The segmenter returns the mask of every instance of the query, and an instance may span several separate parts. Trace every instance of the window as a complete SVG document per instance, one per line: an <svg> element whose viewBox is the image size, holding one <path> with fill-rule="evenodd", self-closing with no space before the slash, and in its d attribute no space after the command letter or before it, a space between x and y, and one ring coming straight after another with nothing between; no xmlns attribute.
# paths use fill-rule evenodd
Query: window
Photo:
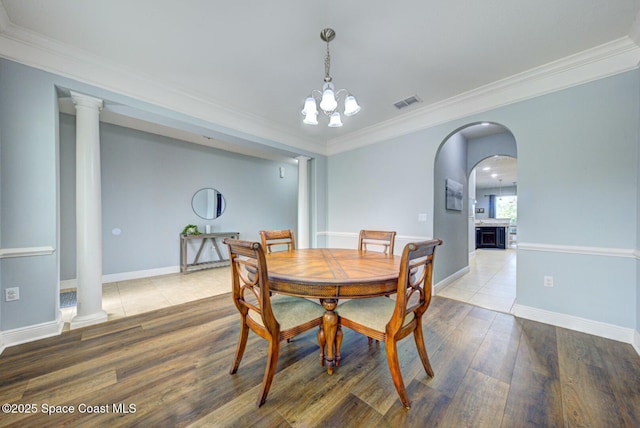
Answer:
<svg viewBox="0 0 640 428"><path fill-rule="evenodd" d="M514 225L517 221L517 195L513 195L509 196L501 196L496 198L496 218L509 218Z"/></svg>

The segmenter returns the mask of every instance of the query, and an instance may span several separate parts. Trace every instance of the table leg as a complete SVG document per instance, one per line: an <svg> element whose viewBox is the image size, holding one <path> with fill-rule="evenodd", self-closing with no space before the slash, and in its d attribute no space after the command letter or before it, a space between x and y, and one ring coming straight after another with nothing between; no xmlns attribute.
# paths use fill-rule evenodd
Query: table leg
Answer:
<svg viewBox="0 0 640 428"><path fill-rule="evenodd" d="M326 346L326 350L324 359L328 374L333 374L333 367L337 365L335 356L336 346L336 339L338 328L338 316L334 311L337 305L337 299L323 299L322 304L325 309L325 312L323 316L323 327L324 339Z"/></svg>

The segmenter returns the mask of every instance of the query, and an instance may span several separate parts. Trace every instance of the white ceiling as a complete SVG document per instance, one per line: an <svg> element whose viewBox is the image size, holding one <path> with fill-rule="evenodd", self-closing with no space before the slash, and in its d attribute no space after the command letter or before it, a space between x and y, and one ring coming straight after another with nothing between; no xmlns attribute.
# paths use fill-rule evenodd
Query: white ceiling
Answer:
<svg viewBox="0 0 640 428"><path fill-rule="evenodd" d="M517 186L517 159L512 157L496 155L486 159L479 163L476 167L476 188L481 189Z"/></svg>
<svg viewBox="0 0 640 428"><path fill-rule="evenodd" d="M640 0L462 0L440 1L408 0L392 3L380 0L341 1L259 0L229 1L191 0L0 0L0 55L150 102L271 141L312 150L359 135L363 141L380 138L379 123L388 124L432 112L450 100L551 64L584 51L599 52L632 44L635 50L636 21ZM345 88L356 95L363 110L358 115L343 119L343 128L327 128L325 120L315 127L302 124L301 106L312 89L320 89L323 81L325 46L318 35L324 27L331 27L338 33L331 45L331 72L336 88ZM424 102L399 111L393 103L415 94Z"/></svg>

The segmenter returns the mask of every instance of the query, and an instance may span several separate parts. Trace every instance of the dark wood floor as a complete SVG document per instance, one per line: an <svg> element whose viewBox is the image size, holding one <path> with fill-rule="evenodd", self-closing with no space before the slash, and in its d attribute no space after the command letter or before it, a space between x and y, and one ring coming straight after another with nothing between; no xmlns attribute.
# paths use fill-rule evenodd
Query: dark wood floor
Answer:
<svg viewBox="0 0 640 428"><path fill-rule="evenodd" d="M383 344L368 345L365 337L345 330L341 365L330 377L319 365L315 332L309 332L282 345L277 374L265 405L258 410L254 405L265 366L266 342L251 333L244 359L236 376L228 375L239 331L238 317L228 294L68 332L63 335L6 349L0 357L0 403L13 403L16 411L38 410L36 414L16 413L0 414L0 426L94 426L337 427L415 427L434 426L457 427L574 427L640 427L640 358L630 345L525 320L436 296L425 318L425 340L436 376L431 379L423 372L412 338L405 339L399 348L403 374L413 406L408 412L401 407L390 378ZM43 410L65 410L56 406L73 406L74 413L43 414Z"/></svg>

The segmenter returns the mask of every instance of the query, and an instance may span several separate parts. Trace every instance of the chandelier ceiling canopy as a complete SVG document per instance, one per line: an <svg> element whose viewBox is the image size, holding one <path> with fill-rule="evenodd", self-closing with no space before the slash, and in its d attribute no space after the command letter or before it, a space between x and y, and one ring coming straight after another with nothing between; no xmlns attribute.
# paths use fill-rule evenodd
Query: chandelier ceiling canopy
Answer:
<svg viewBox="0 0 640 428"><path fill-rule="evenodd" d="M331 64L329 44L334 38L336 34L334 30L330 28L326 28L321 31L320 36L327 46L325 60L325 72L324 83L321 91L314 89L309 97L306 98L302 113L305 117L303 123L311 125L317 125L318 106L323 113L329 117L329 127L339 127L343 126L340 114L337 110L340 102L343 102L344 112L344 116L351 116L357 114L361 109L354 96L349 93L346 89L340 89L336 91L330 75L330 68Z"/></svg>

